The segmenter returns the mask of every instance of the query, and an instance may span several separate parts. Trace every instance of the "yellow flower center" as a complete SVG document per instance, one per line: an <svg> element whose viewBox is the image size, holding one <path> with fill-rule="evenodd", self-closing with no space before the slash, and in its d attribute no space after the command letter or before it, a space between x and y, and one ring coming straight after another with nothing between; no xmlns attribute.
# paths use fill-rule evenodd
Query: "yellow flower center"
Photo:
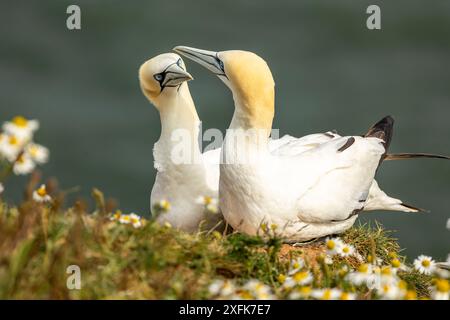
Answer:
<svg viewBox="0 0 450 320"><path fill-rule="evenodd" d="M253 299L253 296L247 291L245 290L240 293L241 298L246 299L244 300L249 300Z"/></svg>
<svg viewBox="0 0 450 320"><path fill-rule="evenodd" d="M406 290L407 288L407 282L403 280L401 280L400 282L399 280L398 287L401 289Z"/></svg>
<svg viewBox="0 0 450 320"><path fill-rule="evenodd" d="M346 292L343 292L340 297L340 300L348 300L350 299L350 295Z"/></svg>
<svg viewBox="0 0 450 320"><path fill-rule="evenodd" d="M326 245L329 250L333 250L334 249L336 245L334 241L332 240L328 240L326 244Z"/></svg>
<svg viewBox="0 0 450 320"><path fill-rule="evenodd" d="M303 286L305 287L301 287L299 291L300 291L300 293L306 296L307 296L311 293L312 289L312 288L308 286Z"/></svg>
<svg viewBox="0 0 450 320"><path fill-rule="evenodd" d="M284 283L286 279L286 276L283 274L279 274L278 276L278 280L280 283Z"/></svg>
<svg viewBox="0 0 450 320"><path fill-rule="evenodd" d="M271 224L270 228L274 231L275 230L276 230L278 226L276 225L278 224Z"/></svg>
<svg viewBox="0 0 450 320"><path fill-rule="evenodd" d="M397 268L399 268L401 265L401 263L399 259L395 258L391 260L391 263L392 267Z"/></svg>
<svg viewBox="0 0 450 320"><path fill-rule="evenodd" d="M296 282L299 282L307 278L308 276L308 272L304 271L302 272L297 272L293 277Z"/></svg>
<svg viewBox="0 0 450 320"><path fill-rule="evenodd" d="M267 224L266 223L262 223L261 226L261 230L264 232L268 231L267 230Z"/></svg>
<svg viewBox="0 0 450 320"><path fill-rule="evenodd" d="M422 266L426 268L430 266L431 263L430 260L426 259L423 259L421 265L422 263Z"/></svg>
<svg viewBox="0 0 450 320"><path fill-rule="evenodd" d="M381 274L388 276L390 276L392 274L391 269L391 268L387 266L383 266L385 267L382 267L381 272Z"/></svg>
<svg viewBox="0 0 450 320"><path fill-rule="evenodd" d="M367 258L367 261L370 263L372 263L374 260L372 256L372 255L369 254Z"/></svg>
<svg viewBox="0 0 450 320"><path fill-rule="evenodd" d="M170 205L169 201L166 200L162 200L160 203L161 210L162 209L166 211L168 211L170 209Z"/></svg>
<svg viewBox="0 0 450 320"><path fill-rule="evenodd" d="M123 221L127 221L126 222L130 221L130 217L127 215L121 217Z"/></svg>
<svg viewBox="0 0 450 320"><path fill-rule="evenodd" d="M331 298L331 291L330 289L326 289L323 294L322 298L325 300L330 300Z"/></svg>
<svg viewBox="0 0 450 320"><path fill-rule="evenodd" d="M361 264L358 268L358 272L363 273L367 273L368 271L368 265L366 264Z"/></svg>
<svg viewBox="0 0 450 320"><path fill-rule="evenodd" d="M12 123L13 123L17 126L22 127L26 127L28 122L28 120L21 116L17 116L12 119Z"/></svg>
<svg viewBox="0 0 450 320"><path fill-rule="evenodd" d="M408 300L415 300L417 299L417 295L415 291L411 290L408 290L405 295L405 299Z"/></svg>
<svg viewBox="0 0 450 320"><path fill-rule="evenodd" d="M446 293L449 291L450 291L450 286L448 280L442 279L440 279L436 281L436 287L437 291L441 292Z"/></svg>
<svg viewBox="0 0 450 320"><path fill-rule="evenodd" d="M207 205L211 204L212 202L212 197L208 196L204 196L204 204Z"/></svg>
<svg viewBox="0 0 450 320"><path fill-rule="evenodd" d="M19 141L18 140L15 136L10 136L9 139L9 144L12 145L17 145Z"/></svg>
<svg viewBox="0 0 450 320"><path fill-rule="evenodd" d="M37 194L41 197L43 197L47 195L47 193L45 185L41 186L37 191Z"/></svg>
<svg viewBox="0 0 450 320"><path fill-rule="evenodd" d="M342 248L344 249L342 249L344 253L349 253L350 252L350 248L346 246L344 247Z"/></svg>
<svg viewBox="0 0 450 320"><path fill-rule="evenodd" d="M131 218L131 223L134 224L138 223L139 221L139 219L135 217Z"/></svg>
<svg viewBox="0 0 450 320"><path fill-rule="evenodd" d="M397 254L394 252L389 252L388 256L392 259L396 259L397 258Z"/></svg>
<svg viewBox="0 0 450 320"><path fill-rule="evenodd" d="M120 219L122 212L119 210L118 210L114 213L113 218L117 220Z"/></svg>

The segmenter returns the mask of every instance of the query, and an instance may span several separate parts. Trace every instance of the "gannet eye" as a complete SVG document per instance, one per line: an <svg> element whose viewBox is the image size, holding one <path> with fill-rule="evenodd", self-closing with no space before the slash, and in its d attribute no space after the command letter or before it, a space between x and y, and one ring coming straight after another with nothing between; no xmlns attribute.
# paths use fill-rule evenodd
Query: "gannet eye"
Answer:
<svg viewBox="0 0 450 320"><path fill-rule="evenodd" d="M159 73L160 74L155 74L154 76L155 80L157 80L159 82L163 80L163 75Z"/></svg>
<svg viewBox="0 0 450 320"><path fill-rule="evenodd" d="M218 61L219 66L224 73L224 66L223 61L217 58L217 63Z"/></svg>
<svg viewBox="0 0 450 320"><path fill-rule="evenodd" d="M181 58L177 61L177 65L182 68L182 59Z"/></svg>

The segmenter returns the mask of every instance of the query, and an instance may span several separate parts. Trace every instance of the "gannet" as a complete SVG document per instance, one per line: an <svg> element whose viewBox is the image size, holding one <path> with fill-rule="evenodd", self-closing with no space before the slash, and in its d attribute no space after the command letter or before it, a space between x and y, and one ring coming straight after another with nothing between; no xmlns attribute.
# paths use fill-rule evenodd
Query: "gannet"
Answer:
<svg viewBox="0 0 450 320"><path fill-rule="evenodd" d="M184 62L179 55L172 53L166 53L157 56L143 63L139 70L140 85L143 93L159 112L161 124L161 134L153 149L154 163L157 173L151 194L151 208L162 201L170 203L170 208L166 208L167 212L158 215L157 220L161 222L168 222L174 227L189 232L198 231L201 224L205 221L205 228L214 227L221 219L221 213L210 212L206 207L207 202L218 198L219 166L220 150L212 150L201 154L198 138L200 127L200 122L187 83L192 77L186 70ZM186 159L177 157L179 152L185 152Z"/></svg>
<svg viewBox="0 0 450 320"><path fill-rule="evenodd" d="M387 151L391 139L394 120L389 116L384 118L371 127L365 136L343 136L330 132L310 135L299 139L292 137L283 137L279 147L271 150L268 146L274 111L274 81L267 63L254 53L236 50L216 52L181 46L177 46L175 51L200 64L218 76L232 92L235 105L235 111L221 150L224 163L220 164L219 196L222 213L229 224L236 230L252 235L259 234L262 224L273 224L278 226L278 234L287 242L300 242L343 232L352 226L361 211L386 210L417 212L421 209L405 204L400 200L389 197L379 187L374 179L376 171L383 160L390 160L420 157L449 158L444 156L421 154L408 154L388 155ZM236 139L235 134L240 131L246 132L244 139ZM250 160L246 163L241 161L243 151Z"/></svg>

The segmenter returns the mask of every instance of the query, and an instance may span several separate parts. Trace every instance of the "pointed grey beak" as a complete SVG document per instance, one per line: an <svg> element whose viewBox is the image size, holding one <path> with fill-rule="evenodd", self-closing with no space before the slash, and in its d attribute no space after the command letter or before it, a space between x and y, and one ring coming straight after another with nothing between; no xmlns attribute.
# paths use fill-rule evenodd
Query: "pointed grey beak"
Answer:
<svg viewBox="0 0 450 320"><path fill-rule="evenodd" d="M167 68L165 72L166 72L166 76L164 80L163 86L177 86L186 81L194 80L193 79L193 78L191 74L190 74L185 70L176 64L173 64Z"/></svg>
<svg viewBox="0 0 450 320"><path fill-rule="evenodd" d="M223 63L219 58L217 52L205 50L184 46L178 46L172 49L178 53L193 61L198 63L209 70L215 74L219 76L226 76L224 71L224 67Z"/></svg>

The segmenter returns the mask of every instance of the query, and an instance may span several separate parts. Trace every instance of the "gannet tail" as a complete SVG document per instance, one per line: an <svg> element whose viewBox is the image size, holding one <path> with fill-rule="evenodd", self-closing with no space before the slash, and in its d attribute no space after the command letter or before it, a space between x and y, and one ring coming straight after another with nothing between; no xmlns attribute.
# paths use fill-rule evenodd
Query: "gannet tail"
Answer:
<svg viewBox="0 0 450 320"><path fill-rule="evenodd" d="M383 161L387 154L387 149L388 151L390 145L393 133L394 119L390 116L386 116L371 127L368 131L364 136L367 137L374 137L383 140L383 144L385 149L385 152L381 158L379 162Z"/></svg>

